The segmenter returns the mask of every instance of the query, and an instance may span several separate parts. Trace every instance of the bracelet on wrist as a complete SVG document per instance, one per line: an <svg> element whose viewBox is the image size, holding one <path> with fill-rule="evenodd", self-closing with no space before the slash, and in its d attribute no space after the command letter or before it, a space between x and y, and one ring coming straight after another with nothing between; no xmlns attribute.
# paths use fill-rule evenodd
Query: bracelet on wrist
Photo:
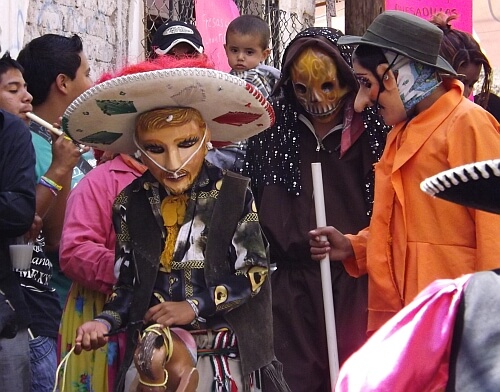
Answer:
<svg viewBox="0 0 500 392"><path fill-rule="evenodd" d="M51 179L45 176L41 176L42 181L43 180L55 188L56 190L60 191L64 188L63 187Z"/></svg>
<svg viewBox="0 0 500 392"><path fill-rule="evenodd" d="M195 317L193 321L194 322L198 321L196 322L205 323L206 321L206 319L200 316L199 315L199 309L196 303L191 299L186 299L186 300L193 310L195 314Z"/></svg>
<svg viewBox="0 0 500 392"><path fill-rule="evenodd" d="M39 182L42 185L54 191L55 192L52 193L61 191L63 188L62 186L56 183L56 182L45 176L41 176Z"/></svg>
<svg viewBox="0 0 500 392"><path fill-rule="evenodd" d="M93 321L96 321L103 324L107 327L108 331L108 333L111 329L111 324L107 321L103 319L98 318L94 318L96 319L93 319Z"/></svg>
<svg viewBox="0 0 500 392"><path fill-rule="evenodd" d="M57 190L56 190L49 184L45 183L42 179L41 181L40 179L39 184L45 187L55 196L59 195L58 194Z"/></svg>
<svg viewBox="0 0 500 392"><path fill-rule="evenodd" d="M195 314L195 318L197 318L199 315L199 310L197 306L194 302L194 301L190 299L186 299L186 300L193 310Z"/></svg>

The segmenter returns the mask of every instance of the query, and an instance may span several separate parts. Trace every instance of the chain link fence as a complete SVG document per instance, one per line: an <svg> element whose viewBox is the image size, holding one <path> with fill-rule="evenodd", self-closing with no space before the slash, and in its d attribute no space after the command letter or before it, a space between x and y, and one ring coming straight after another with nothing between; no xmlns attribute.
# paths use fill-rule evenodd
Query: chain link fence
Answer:
<svg viewBox="0 0 500 392"><path fill-rule="evenodd" d="M280 9L278 0L234 0L241 14L250 14L259 16L269 24L271 33L271 41L270 43L271 53L266 62L266 63L280 69L281 61L284 50L297 33L305 29L314 25L314 18L301 17L295 13ZM194 0L145 0L145 13L144 22L146 38L143 44L148 56L151 52L151 43L152 37L160 25L169 20L178 20L193 24L196 24L196 20Z"/></svg>

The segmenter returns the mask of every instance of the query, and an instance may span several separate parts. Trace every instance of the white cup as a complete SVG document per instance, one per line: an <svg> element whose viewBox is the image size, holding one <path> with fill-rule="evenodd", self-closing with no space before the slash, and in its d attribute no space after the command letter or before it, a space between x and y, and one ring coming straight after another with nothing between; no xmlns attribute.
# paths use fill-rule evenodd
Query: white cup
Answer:
<svg viewBox="0 0 500 392"><path fill-rule="evenodd" d="M20 236L15 239L14 243L9 246L10 254L12 269L19 270L29 270L31 265L33 250L33 241L27 241L24 236Z"/></svg>

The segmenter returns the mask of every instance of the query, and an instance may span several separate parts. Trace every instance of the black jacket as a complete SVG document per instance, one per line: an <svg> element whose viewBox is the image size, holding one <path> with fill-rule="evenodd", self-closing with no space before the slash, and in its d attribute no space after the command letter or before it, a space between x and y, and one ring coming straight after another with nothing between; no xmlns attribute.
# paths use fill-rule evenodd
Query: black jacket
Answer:
<svg viewBox="0 0 500 392"><path fill-rule="evenodd" d="M9 245L14 237L20 236L28 231L33 222L36 202L35 193L35 154L31 139L31 133L25 124L17 117L0 109L0 256L0 288L6 295L16 310L17 320L19 329L26 328L30 322L29 312L22 293L18 276L11 268L9 250Z"/></svg>

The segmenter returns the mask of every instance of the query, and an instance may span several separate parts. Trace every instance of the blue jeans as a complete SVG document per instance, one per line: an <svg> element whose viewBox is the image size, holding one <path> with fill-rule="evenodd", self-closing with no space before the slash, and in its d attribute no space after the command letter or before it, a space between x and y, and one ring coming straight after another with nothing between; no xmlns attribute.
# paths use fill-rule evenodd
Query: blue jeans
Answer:
<svg viewBox="0 0 500 392"><path fill-rule="evenodd" d="M31 377L30 370L30 361L28 353L28 331L25 329L18 332L16 336L12 339L0 338L0 387L2 391L30 392L30 381Z"/></svg>
<svg viewBox="0 0 500 392"><path fill-rule="evenodd" d="M52 392L54 387L57 367L57 350L56 352L57 343L56 339L52 338L39 336L29 341L32 382L31 392Z"/></svg>

